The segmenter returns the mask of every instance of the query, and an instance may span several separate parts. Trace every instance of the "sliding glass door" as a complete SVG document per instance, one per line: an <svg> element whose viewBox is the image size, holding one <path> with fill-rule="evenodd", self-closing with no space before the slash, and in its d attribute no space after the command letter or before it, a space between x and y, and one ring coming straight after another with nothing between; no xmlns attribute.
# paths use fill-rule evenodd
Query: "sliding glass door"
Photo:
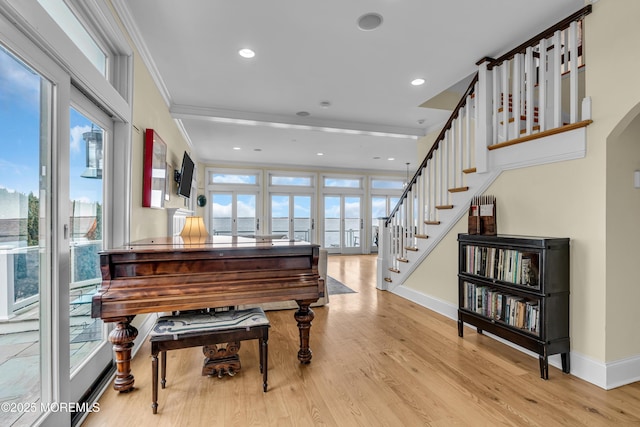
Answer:
<svg viewBox="0 0 640 427"><path fill-rule="evenodd" d="M108 178L104 174L104 151L111 142L111 125L109 117L76 91L72 91L72 103L76 106L70 109L70 131L68 172L69 192L69 254L70 266L68 286L69 338L69 365L71 381L71 392L73 401L78 401L104 369L111 365L112 355L112 346L107 340L107 331L103 322L99 319L91 319L91 298L99 288L101 283L100 261L98 252L104 248L104 221L105 203L103 179Z"/></svg>
<svg viewBox="0 0 640 427"><path fill-rule="evenodd" d="M53 225L50 200L52 196L50 173L51 169L52 84L46 79L0 46L0 156L2 165L0 169L0 401L4 404L38 404L38 412L0 411L0 425L29 424L40 415L39 405L49 397L44 394L49 381L51 336L50 305L53 276L52 253L54 248L50 231Z"/></svg>

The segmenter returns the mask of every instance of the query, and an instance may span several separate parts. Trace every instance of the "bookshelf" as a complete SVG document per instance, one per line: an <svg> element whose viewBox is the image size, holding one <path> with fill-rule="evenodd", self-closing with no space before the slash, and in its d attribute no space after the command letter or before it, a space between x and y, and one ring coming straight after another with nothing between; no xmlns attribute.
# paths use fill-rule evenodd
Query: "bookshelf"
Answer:
<svg viewBox="0 0 640 427"><path fill-rule="evenodd" d="M569 239L525 236L499 235L495 236L458 234L459 264L458 273L459 289L458 334L462 338L464 323L476 326L478 334L485 331L525 348L539 355L540 372L541 378L548 379L548 357L553 354L561 354L562 372L570 372L569 359L570 344L569 331Z"/></svg>

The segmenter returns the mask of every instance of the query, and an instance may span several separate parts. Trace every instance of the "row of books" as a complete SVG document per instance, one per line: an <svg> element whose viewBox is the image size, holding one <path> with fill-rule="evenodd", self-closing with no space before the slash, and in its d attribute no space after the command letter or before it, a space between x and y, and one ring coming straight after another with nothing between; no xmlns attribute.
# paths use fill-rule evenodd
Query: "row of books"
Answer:
<svg viewBox="0 0 640 427"><path fill-rule="evenodd" d="M531 286L537 286L538 282L538 268L539 254L534 252L522 252L517 250L478 246L470 245L465 246L465 271L469 273L516 284Z"/></svg>
<svg viewBox="0 0 640 427"><path fill-rule="evenodd" d="M537 335L539 334L539 301L528 300L517 296L506 294L486 286L480 286L472 283L464 282L464 308L484 316L507 324L514 327L522 329Z"/></svg>

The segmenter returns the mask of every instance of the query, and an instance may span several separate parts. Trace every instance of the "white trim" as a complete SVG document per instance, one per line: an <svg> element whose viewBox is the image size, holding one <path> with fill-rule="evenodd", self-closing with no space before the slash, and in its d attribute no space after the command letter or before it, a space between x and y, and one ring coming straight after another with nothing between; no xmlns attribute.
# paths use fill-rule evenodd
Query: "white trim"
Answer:
<svg viewBox="0 0 640 427"><path fill-rule="evenodd" d="M128 33L142 60L146 66L162 97L168 109L172 102L171 96L163 80L140 32L137 27L129 9L127 0L111 0L114 8L122 23Z"/></svg>
<svg viewBox="0 0 640 427"><path fill-rule="evenodd" d="M604 363L572 350L570 354L570 374L606 390L615 388L640 381L640 355L634 356L616 361ZM399 296L444 316L457 322L457 306L448 302L404 286L400 286L390 291ZM484 335L488 336L537 359L537 354L483 330ZM549 364L561 370L561 360L560 355L550 355Z"/></svg>

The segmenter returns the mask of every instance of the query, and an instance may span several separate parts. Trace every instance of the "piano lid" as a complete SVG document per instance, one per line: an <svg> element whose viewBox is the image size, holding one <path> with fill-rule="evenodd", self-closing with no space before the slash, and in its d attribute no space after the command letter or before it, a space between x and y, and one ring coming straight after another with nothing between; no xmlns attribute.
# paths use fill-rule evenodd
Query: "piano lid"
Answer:
<svg viewBox="0 0 640 427"><path fill-rule="evenodd" d="M265 236L246 237L242 236L222 236L218 235L214 236L190 238L178 236L141 239L128 243L119 248L110 249L102 252L121 252L144 251L171 250L190 250L235 249L285 247L319 247L319 245L306 242L283 239L276 239Z"/></svg>

